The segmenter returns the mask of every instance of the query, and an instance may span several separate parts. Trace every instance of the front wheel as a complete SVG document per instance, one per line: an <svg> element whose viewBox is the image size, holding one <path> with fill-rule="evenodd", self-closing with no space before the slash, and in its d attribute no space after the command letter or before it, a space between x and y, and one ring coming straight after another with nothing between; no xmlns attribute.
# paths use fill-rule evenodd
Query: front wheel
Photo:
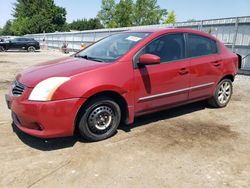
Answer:
<svg viewBox="0 0 250 188"><path fill-rule="evenodd" d="M98 141L103 140L112 136L116 131L121 119L121 111L119 106L116 102L109 98L105 97L101 97L91 101L84 109L82 113L78 124L78 127L80 135L85 139L89 141Z"/></svg>
<svg viewBox="0 0 250 188"><path fill-rule="evenodd" d="M218 85L215 91L213 96L208 102L212 107L221 108L226 106L230 100L230 99L232 95L233 90L232 81L229 79L223 79Z"/></svg>

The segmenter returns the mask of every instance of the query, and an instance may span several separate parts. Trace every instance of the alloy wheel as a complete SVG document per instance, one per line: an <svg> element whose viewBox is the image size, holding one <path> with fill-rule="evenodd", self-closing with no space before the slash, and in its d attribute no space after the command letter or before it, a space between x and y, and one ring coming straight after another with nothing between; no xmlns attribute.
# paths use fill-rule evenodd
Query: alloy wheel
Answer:
<svg viewBox="0 0 250 188"><path fill-rule="evenodd" d="M219 88L218 93L218 101L222 104L226 104L229 100L231 96L232 92L232 88L230 83L226 81L222 83Z"/></svg>
<svg viewBox="0 0 250 188"><path fill-rule="evenodd" d="M28 48L28 52L34 52L35 51L35 47L31 46L29 47Z"/></svg>

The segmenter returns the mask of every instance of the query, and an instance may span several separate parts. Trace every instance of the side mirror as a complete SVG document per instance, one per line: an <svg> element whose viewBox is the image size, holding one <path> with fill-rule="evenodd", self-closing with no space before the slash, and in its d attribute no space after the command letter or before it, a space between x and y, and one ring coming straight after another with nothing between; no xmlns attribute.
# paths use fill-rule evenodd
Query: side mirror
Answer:
<svg viewBox="0 0 250 188"><path fill-rule="evenodd" d="M140 56L139 59L139 64L144 65L159 64L160 62L160 57L156 55L150 54L144 54Z"/></svg>
<svg viewBox="0 0 250 188"><path fill-rule="evenodd" d="M12 43L11 39L10 41L9 39L9 43Z"/></svg>

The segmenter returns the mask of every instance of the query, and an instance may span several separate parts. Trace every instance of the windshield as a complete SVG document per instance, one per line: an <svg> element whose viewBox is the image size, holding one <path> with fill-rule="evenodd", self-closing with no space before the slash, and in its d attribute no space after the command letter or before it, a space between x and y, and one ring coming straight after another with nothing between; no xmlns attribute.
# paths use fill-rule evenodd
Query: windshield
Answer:
<svg viewBox="0 0 250 188"><path fill-rule="evenodd" d="M127 52L139 42L149 35L151 33L137 32L139 33L131 32L126 32L128 33L123 33L112 35L99 41L100 42L95 43L84 50L76 54L75 57L78 57L96 61L105 62L112 62L118 59L122 56Z"/></svg>

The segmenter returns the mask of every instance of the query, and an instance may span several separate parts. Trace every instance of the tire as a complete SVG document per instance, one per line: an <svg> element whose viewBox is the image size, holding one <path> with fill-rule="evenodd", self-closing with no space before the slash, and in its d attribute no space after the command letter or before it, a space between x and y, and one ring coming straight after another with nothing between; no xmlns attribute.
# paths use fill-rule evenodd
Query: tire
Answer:
<svg viewBox="0 0 250 188"><path fill-rule="evenodd" d="M90 141L98 141L106 139L114 135L116 132L121 120L121 111L119 106L116 102L111 99L107 97L99 97L87 104L80 115L80 120L77 126L80 134L83 139Z"/></svg>
<svg viewBox="0 0 250 188"><path fill-rule="evenodd" d="M212 98L210 99L209 99L208 103L213 107L218 108L222 108L226 106L229 102L231 98L233 91L232 81L229 79L223 79L217 86L217 87L214 93Z"/></svg>
<svg viewBox="0 0 250 188"><path fill-rule="evenodd" d="M36 50L34 46L29 46L27 49L28 52L35 52L35 50Z"/></svg>
<svg viewBox="0 0 250 188"><path fill-rule="evenodd" d="M0 52L4 52L5 50L6 49L2 46L0 46Z"/></svg>

